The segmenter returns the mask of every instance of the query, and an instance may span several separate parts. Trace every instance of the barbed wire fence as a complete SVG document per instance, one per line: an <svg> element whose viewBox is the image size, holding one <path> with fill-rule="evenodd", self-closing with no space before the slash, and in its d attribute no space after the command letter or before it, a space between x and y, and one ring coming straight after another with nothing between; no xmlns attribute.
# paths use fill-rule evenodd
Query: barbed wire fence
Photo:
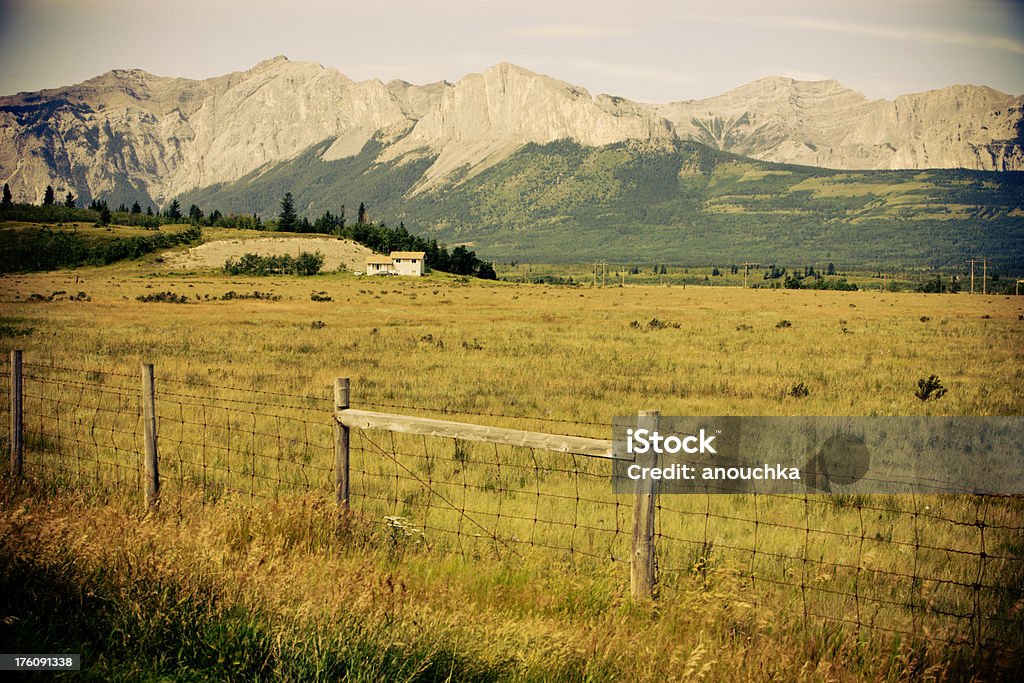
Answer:
<svg viewBox="0 0 1024 683"><path fill-rule="evenodd" d="M653 597L666 602L693 590L725 596L736 610L764 610L810 624L824 624L961 649L977 656L1021 658L1024 653L1024 502L1018 497L966 495L703 494L652 497L654 529L650 541L657 579ZM636 571L638 496L611 493L612 460L592 454L564 452L535 443L477 440L424 429L417 433L399 430L382 418L364 427L346 427L345 509L379 528L388 543L477 560L534 558L553 565L612 572L628 586L630 570ZM358 401L358 387L351 405L339 406L328 394L313 396L162 378L157 374L155 394L161 510L179 511L228 499L256 505L297 496L338 496L338 416L346 412L380 416L371 409L387 408L433 415L548 429L571 439L584 433L590 440L601 425L563 420ZM24 474L40 483L144 500L147 482L142 375L26 361L20 375ZM12 392L3 392L0 407L13 420L16 401ZM3 383L14 385L14 360L0 367ZM14 438L10 432L3 437L14 467ZM479 429L514 432L518 429L484 426Z"/></svg>

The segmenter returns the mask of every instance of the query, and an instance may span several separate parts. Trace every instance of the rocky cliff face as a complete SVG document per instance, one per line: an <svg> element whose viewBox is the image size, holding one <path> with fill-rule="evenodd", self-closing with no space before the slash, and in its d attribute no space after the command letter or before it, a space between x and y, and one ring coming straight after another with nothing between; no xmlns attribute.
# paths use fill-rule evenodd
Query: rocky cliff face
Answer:
<svg viewBox="0 0 1024 683"><path fill-rule="evenodd" d="M84 199L107 196L164 202L186 190L234 181L252 172L292 158L317 143L332 140L323 159L353 157L374 136L385 143L379 162L437 156L415 190L425 192L451 178L468 176L502 160L527 143L570 139L593 147L633 139L660 145L678 137L764 160L853 169L958 167L987 170L1024 170L1024 100L981 87L961 86L875 102L833 81L809 83L777 78L763 79L711 99L651 106L605 95L595 97L581 88L504 63L458 81L417 86L402 82L352 81L336 70L278 57L241 72L202 81L158 77L138 70L114 71L74 86L0 98L0 181L10 183L17 200L39 202L48 183L62 196L67 190Z"/></svg>
<svg viewBox="0 0 1024 683"><path fill-rule="evenodd" d="M671 140L671 125L648 108L623 100L602 95L595 99L586 90L558 80L542 76L513 65L502 63L482 73L467 76L454 85L444 85L436 100L407 135L381 157L384 162L422 149L440 153L417 189L427 189L462 169L471 175L505 158L528 142L545 143L561 139L571 139L588 146L599 146L626 140Z"/></svg>
<svg viewBox="0 0 1024 683"><path fill-rule="evenodd" d="M871 100L835 81L803 82L780 78L765 78L710 99L655 105L655 110L671 122L677 134L722 150L770 161L843 169L889 169L962 168L999 171L1024 170L1024 97L1013 97L982 86L958 86L898 97L895 101Z"/></svg>

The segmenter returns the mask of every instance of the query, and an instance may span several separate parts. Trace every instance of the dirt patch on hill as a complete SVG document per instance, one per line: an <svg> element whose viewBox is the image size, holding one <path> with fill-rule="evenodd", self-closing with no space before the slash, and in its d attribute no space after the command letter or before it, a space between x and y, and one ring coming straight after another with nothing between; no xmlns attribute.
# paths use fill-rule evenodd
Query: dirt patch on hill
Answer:
<svg viewBox="0 0 1024 683"><path fill-rule="evenodd" d="M323 271L337 270L340 263L349 271L364 271L367 256L373 253L370 249L352 241L328 237L270 237L220 240L207 243L191 248L187 251L167 257L166 262L170 267L187 269L221 268L229 257L236 259L247 253L253 253L263 256L297 255L301 252L319 252L325 257Z"/></svg>

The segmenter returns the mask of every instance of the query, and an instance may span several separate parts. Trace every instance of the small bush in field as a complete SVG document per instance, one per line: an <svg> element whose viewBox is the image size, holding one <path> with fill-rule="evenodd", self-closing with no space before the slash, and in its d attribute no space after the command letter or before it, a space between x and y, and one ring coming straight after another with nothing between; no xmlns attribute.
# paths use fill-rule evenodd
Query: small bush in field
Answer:
<svg viewBox="0 0 1024 683"><path fill-rule="evenodd" d="M934 400L938 400L947 393L947 389L943 387L940 379L935 375L931 375L927 378L922 378L918 380L917 389L914 394L920 401Z"/></svg>

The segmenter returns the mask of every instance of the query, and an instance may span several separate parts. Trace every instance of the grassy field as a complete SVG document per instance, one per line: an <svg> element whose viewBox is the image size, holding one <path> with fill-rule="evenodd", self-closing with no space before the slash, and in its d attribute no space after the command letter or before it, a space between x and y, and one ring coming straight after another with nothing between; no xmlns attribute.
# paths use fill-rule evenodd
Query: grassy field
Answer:
<svg viewBox="0 0 1024 683"><path fill-rule="evenodd" d="M364 514L340 524L330 503L329 479L301 478L331 467L330 398L334 377L351 377L353 406L400 405L468 421L609 438L611 417L648 409L681 415L1020 415L1024 409L1024 299L1014 297L632 285L603 288L479 282L437 275L419 280L346 276L244 278L209 272L174 273L153 257L113 266L0 279L1 351L24 348L29 375L66 378L52 366L82 371L80 385L136 391L140 362L155 363L160 396L161 438L169 452L166 505L159 515L142 516L134 470L109 492L81 486L82 474L51 473L34 486L4 489L0 528L5 642L84 652L93 679L456 680L861 680L936 680L1007 676L1021 661L1004 652L951 645L946 640L971 642L973 625L950 614L978 612L997 619L978 624L980 640L1021 647L1020 597L1024 514L1018 501L928 497L860 500L672 497L658 509L662 596L650 605L628 600L628 502L615 500L598 465L582 462L542 482L513 472L531 454L416 440L392 442L387 450L448 500L462 490L460 503L496 537L537 541L509 547L484 538L440 536L459 516L421 495L421 487L373 449L383 435L357 436L353 506ZM73 406L48 443L30 440L30 474L44 461L31 447L58 451L78 421L95 427L101 411L76 404L75 385L35 385L30 410L61 399ZM191 396L238 400L259 390L269 414L285 403L310 420L303 437L246 407L204 412L188 405ZM186 464L199 458L200 422L230 447L202 462L227 467L246 484L215 473L200 482ZM921 402L914 395L918 379L935 374L949 391L940 401ZM524 492L567 493L572 485L575 502L524 502ZM136 298L161 292L188 296L187 303L146 303ZM236 444L224 430L244 431L251 412L252 440ZM980 550L985 591L958 590L977 581ZM277 453L276 471L255 459ZM237 299L255 291L280 299ZM399 524L380 525L383 515L403 518ZM273 477L291 488L276 496Z"/></svg>

